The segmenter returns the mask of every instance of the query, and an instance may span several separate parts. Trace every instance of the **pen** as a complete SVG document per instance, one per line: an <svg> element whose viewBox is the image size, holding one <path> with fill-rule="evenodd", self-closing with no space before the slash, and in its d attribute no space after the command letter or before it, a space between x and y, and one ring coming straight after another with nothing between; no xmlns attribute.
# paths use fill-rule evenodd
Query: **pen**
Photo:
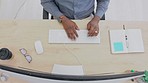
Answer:
<svg viewBox="0 0 148 83"><path fill-rule="evenodd" d="M125 32L125 36L126 46L128 49L128 40L127 31L125 27L125 25L123 25L123 29Z"/></svg>

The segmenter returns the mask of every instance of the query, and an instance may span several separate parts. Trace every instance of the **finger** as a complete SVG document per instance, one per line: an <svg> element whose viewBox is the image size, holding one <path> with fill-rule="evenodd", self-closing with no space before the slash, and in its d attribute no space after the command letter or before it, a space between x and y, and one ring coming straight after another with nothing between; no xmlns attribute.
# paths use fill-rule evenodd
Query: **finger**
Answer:
<svg viewBox="0 0 148 83"><path fill-rule="evenodd" d="M76 39L75 34L73 31L73 30L70 31L71 39L74 40Z"/></svg>
<svg viewBox="0 0 148 83"><path fill-rule="evenodd" d="M94 33L97 33L95 35L96 37L99 33L99 27L96 27L96 31L98 31Z"/></svg>
<svg viewBox="0 0 148 83"><path fill-rule="evenodd" d="M69 27L66 31L67 34L69 39L72 39L71 30Z"/></svg>
<svg viewBox="0 0 148 83"><path fill-rule="evenodd" d="M99 28L94 28L94 29L91 36L97 36L99 32Z"/></svg>
<svg viewBox="0 0 148 83"><path fill-rule="evenodd" d="M68 38L70 38L69 31L65 29L66 35L67 33Z"/></svg>
<svg viewBox="0 0 148 83"><path fill-rule="evenodd" d="M95 30L95 35L96 37L99 33L99 30L97 30L97 33Z"/></svg>
<svg viewBox="0 0 148 83"><path fill-rule="evenodd" d="M69 39L71 39L71 36L69 32L68 31L66 32Z"/></svg>
<svg viewBox="0 0 148 83"><path fill-rule="evenodd" d="M94 28L92 36L97 36L99 33L99 28L97 27L98 28Z"/></svg>
<svg viewBox="0 0 148 83"><path fill-rule="evenodd" d="M73 31L76 36L77 38L78 36L78 34L76 30L73 30Z"/></svg>
<svg viewBox="0 0 148 83"><path fill-rule="evenodd" d="M97 31L97 33L95 32L94 36L96 36L100 33Z"/></svg>
<svg viewBox="0 0 148 83"><path fill-rule="evenodd" d="M69 39L71 39L72 41L73 37L72 39L72 35L73 34L69 33Z"/></svg>
<svg viewBox="0 0 148 83"><path fill-rule="evenodd" d="M71 38L70 34L67 34L68 38L71 39Z"/></svg>
<svg viewBox="0 0 148 83"><path fill-rule="evenodd" d="M70 39L75 40L76 40L76 38L74 34L74 33L71 34L72 38Z"/></svg>
<svg viewBox="0 0 148 83"><path fill-rule="evenodd" d="M93 29L95 29L91 27L88 33L88 36L92 36L93 32Z"/></svg>
<svg viewBox="0 0 148 83"><path fill-rule="evenodd" d="M76 37L73 33L73 40L76 40Z"/></svg>
<svg viewBox="0 0 148 83"><path fill-rule="evenodd" d="M90 30L91 27L90 24L87 24L87 30Z"/></svg>
<svg viewBox="0 0 148 83"><path fill-rule="evenodd" d="M75 24L75 28L76 30L80 30L78 26Z"/></svg>
<svg viewBox="0 0 148 83"><path fill-rule="evenodd" d="M95 29L93 29L91 36L97 36L95 35L99 32Z"/></svg>

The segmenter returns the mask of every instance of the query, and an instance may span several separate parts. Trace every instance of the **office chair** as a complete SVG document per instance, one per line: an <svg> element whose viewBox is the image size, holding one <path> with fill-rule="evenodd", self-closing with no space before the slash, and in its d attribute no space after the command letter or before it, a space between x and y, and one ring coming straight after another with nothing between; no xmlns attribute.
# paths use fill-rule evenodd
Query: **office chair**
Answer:
<svg viewBox="0 0 148 83"><path fill-rule="evenodd" d="M43 8L43 19L49 19L49 13L45 10ZM53 19L53 16L51 16L51 19Z"/></svg>
<svg viewBox="0 0 148 83"><path fill-rule="evenodd" d="M43 8L43 19L49 19L49 13L45 10ZM105 14L104 14L101 19L101 20L105 20ZM52 15L51 18L52 19L54 19ZM94 12L93 13L94 15Z"/></svg>

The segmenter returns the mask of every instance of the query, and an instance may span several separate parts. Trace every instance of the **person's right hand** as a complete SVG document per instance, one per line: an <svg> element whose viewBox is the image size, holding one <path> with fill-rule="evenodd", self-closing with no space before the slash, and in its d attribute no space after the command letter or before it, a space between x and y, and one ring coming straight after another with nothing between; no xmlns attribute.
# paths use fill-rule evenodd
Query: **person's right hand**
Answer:
<svg viewBox="0 0 148 83"><path fill-rule="evenodd" d="M70 38L72 40L76 40L76 39L78 36L77 32L76 31L76 30L80 30L79 29L75 22L71 21L71 20L64 16L62 19L62 24L64 28L65 32L66 31L68 38Z"/></svg>

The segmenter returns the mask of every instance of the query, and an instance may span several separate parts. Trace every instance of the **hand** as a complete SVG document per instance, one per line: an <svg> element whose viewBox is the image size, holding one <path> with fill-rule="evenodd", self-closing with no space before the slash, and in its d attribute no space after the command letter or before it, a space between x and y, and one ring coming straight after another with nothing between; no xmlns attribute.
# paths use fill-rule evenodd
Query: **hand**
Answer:
<svg viewBox="0 0 148 83"><path fill-rule="evenodd" d="M70 38L72 40L76 40L76 37L78 37L78 35L76 31L76 30L80 30L79 29L75 22L74 22L70 20L66 17L64 16L62 19L62 24L67 34L68 38Z"/></svg>
<svg viewBox="0 0 148 83"><path fill-rule="evenodd" d="M99 33L99 25L100 17L96 16L94 16L94 17L87 25L88 32L88 36L97 36Z"/></svg>

